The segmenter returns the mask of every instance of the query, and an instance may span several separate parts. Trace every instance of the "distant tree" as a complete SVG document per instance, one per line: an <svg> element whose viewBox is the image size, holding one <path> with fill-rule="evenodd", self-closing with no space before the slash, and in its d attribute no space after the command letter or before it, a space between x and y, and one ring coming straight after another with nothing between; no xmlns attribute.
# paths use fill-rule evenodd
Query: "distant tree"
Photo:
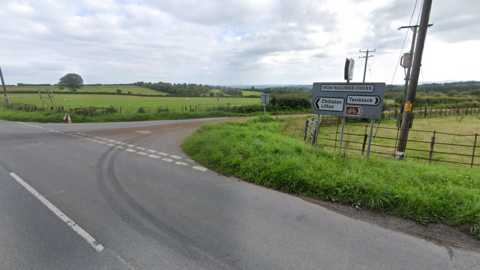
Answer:
<svg viewBox="0 0 480 270"><path fill-rule="evenodd" d="M122 91L121 89L116 89L116 92L120 94Z"/></svg>
<svg viewBox="0 0 480 270"><path fill-rule="evenodd" d="M61 91L65 88L71 89L72 93L83 87L83 80L81 76L77 74L71 73L69 73L61 78L58 84L58 87Z"/></svg>
<svg viewBox="0 0 480 270"><path fill-rule="evenodd" d="M460 93L456 90L450 90L448 91L447 91L446 95L450 97L456 96Z"/></svg>
<svg viewBox="0 0 480 270"><path fill-rule="evenodd" d="M214 92L209 92L209 96L212 97L214 97Z"/></svg>

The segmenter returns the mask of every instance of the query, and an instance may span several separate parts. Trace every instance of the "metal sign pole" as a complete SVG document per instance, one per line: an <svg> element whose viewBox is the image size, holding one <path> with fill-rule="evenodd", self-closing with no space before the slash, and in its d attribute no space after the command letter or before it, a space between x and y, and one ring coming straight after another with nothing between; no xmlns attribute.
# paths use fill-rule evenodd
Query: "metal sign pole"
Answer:
<svg viewBox="0 0 480 270"><path fill-rule="evenodd" d="M319 114L317 120L316 128L315 137L315 147L317 147L318 139L319 132L321 120L322 120L322 116L323 115Z"/></svg>
<svg viewBox="0 0 480 270"><path fill-rule="evenodd" d="M218 111L219 103L219 94L218 91L216 95L217 97L217 109Z"/></svg>
<svg viewBox="0 0 480 270"><path fill-rule="evenodd" d="M264 102L264 117L266 113L266 108L265 110L266 104Z"/></svg>
<svg viewBox="0 0 480 270"><path fill-rule="evenodd" d="M344 131L345 121L345 117L342 117L342 124L341 133L340 142L339 149L339 153L341 153L343 140Z"/></svg>
<svg viewBox="0 0 480 270"><path fill-rule="evenodd" d="M369 140L367 150L367 158L369 157L370 149L371 145L372 137L374 126L375 119L371 119L371 123L370 130Z"/></svg>

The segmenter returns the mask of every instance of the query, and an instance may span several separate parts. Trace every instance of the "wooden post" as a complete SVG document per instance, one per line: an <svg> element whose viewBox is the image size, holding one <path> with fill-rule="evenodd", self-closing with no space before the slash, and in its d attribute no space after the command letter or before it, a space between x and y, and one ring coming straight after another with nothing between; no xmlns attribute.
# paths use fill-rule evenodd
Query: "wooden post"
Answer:
<svg viewBox="0 0 480 270"><path fill-rule="evenodd" d="M433 157L434 148L435 142L435 138L436 132L435 130L432 139L431 137L431 142L430 149L429 158L430 162L432 161Z"/></svg>
<svg viewBox="0 0 480 270"><path fill-rule="evenodd" d="M471 167L473 167L474 163L475 153L477 141L478 133L476 133L475 136L473 151L472 156Z"/></svg>
<svg viewBox="0 0 480 270"><path fill-rule="evenodd" d="M308 128L309 119L307 119L306 123L305 132L304 141L306 141Z"/></svg>
<svg viewBox="0 0 480 270"><path fill-rule="evenodd" d="M425 119L427 116L427 106L425 106L424 117Z"/></svg>

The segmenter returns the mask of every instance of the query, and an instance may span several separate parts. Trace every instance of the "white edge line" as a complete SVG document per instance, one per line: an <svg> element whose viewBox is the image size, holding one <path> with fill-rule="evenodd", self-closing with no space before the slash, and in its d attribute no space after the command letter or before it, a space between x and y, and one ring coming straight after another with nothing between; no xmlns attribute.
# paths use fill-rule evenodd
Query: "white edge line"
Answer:
<svg viewBox="0 0 480 270"><path fill-rule="evenodd" d="M13 172L9 174L19 183L23 186L46 206L55 214L61 219L71 228L79 235L91 246L98 252L100 252L105 248L101 244L97 243L95 239L78 225L44 197L40 194L26 182L14 173Z"/></svg>

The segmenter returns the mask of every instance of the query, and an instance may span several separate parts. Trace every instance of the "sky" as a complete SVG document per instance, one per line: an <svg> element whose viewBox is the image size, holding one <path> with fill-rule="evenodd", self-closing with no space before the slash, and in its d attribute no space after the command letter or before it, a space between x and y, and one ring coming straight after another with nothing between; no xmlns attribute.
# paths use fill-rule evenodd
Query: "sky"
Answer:
<svg viewBox="0 0 480 270"><path fill-rule="evenodd" d="M353 82L362 82L365 60L359 50L375 50L368 62L366 82L404 83L404 69L398 65L400 55L410 50L412 31L407 29L397 30L402 26L418 24L423 0L117 0L0 0L0 63L6 84L29 83L57 83L67 72L81 75L86 84L101 83L105 84L147 82L191 83L214 85L309 84L316 82L343 82L345 58L355 59ZM433 1L430 20L435 25L428 29L422 63L422 75L419 82L434 82L480 80L480 70L477 63L480 59L480 15L480 0L458 0L454 1Z"/></svg>

